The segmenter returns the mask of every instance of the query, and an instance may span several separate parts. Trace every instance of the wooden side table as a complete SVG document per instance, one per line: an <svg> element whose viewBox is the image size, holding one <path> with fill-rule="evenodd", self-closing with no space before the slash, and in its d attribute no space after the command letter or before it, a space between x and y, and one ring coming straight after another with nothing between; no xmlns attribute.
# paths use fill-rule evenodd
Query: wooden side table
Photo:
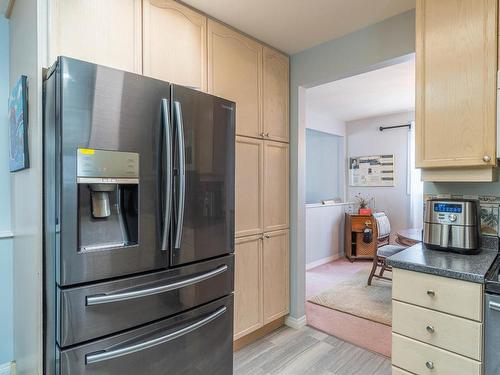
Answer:
<svg viewBox="0 0 500 375"><path fill-rule="evenodd" d="M351 262L358 259L374 259L377 249L377 227L375 218L371 215L362 215L345 213L345 255ZM372 229L372 241L366 244L363 240L363 232L367 228Z"/></svg>

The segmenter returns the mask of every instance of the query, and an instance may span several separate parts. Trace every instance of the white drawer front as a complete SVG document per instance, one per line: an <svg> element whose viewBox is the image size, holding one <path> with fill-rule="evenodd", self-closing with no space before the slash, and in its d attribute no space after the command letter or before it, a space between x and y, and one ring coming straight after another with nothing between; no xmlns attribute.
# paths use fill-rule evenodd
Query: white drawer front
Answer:
<svg viewBox="0 0 500 375"><path fill-rule="evenodd" d="M398 368L394 366L392 366L392 375L412 375L412 374L408 372Z"/></svg>
<svg viewBox="0 0 500 375"><path fill-rule="evenodd" d="M393 282L392 293L393 299L432 309L481 322L483 313L483 286L480 284L442 277L416 272L399 269L393 269Z"/></svg>
<svg viewBox="0 0 500 375"><path fill-rule="evenodd" d="M393 332L398 333L465 356L481 361L482 357L482 344L483 340L482 329L482 323L477 322L449 315L439 312L396 301L393 301L393 317L392 326Z"/></svg>
<svg viewBox="0 0 500 375"><path fill-rule="evenodd" d="M482 365L480 362L422 343L393 333L392 338L392 365L399 367L417 375L481 375L482 371Z"/></svg>

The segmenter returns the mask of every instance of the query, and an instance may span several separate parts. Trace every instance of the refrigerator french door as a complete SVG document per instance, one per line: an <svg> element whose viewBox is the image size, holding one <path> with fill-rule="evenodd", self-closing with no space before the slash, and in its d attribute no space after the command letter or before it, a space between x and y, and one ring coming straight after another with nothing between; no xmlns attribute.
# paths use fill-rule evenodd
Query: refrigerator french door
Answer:
<svg viewBox="0 0 500 375"><path fill-rule="evenodd" d="M48 224L45 232L56 236L56 281L61 286L77 284L163 268L167 266L168 248L162 246L164 217L158 208L165 177L162 169L165 152L163 139L169 120L167 104L170 100L170 87L168 83L60 56L52 78L46 82L45 128L45 173L53 171L56 194L54 201L55 216Z"/></svg>
<svg viewBox="0 0 500 375"><path fill-rule="evenodd" d="M234 103L190 89L149 78L60 56L54 76L46 82L45 171L54 177L54 217L47 218L46 236L54 238L56 281L61 287L108 279L192 263L234 252Z"/></svg>
<svg viewBox="0 0 500 375"><path fill-rule="evenodd" d="M235 107L233 103L224 99L209 95L180 86L172 85L172 118L174 154L173 202L171 228L171 237L170 266L177 266L234 252L234 171Z"/></svg>

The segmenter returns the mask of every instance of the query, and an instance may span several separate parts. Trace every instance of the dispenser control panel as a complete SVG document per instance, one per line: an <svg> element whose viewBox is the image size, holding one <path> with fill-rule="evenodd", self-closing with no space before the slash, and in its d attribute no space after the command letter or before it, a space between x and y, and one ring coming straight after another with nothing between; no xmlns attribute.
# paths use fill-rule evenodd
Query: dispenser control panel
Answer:
<svg viewBox="0 0 500 375"><path fill-rule="evenodd" d="M77 151L77 176L78 182L89 182L88 179L93 179L92 183L132 183L139 178L139 154L137 153L79 148Z"/></svg>

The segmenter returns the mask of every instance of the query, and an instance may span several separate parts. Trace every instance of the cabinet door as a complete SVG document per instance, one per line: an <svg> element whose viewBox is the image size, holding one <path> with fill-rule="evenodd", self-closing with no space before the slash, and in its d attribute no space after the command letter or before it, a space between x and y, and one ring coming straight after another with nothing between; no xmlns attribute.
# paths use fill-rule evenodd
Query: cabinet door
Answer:
<svg viewBox="0 0 500 375"><path fill-rule="evenodd" d="M416 13L416 116L417 167L493 166L496 162L496 82L497 60L497 28L496 24L497 0L417 0Z"/></svg>
<svg viewBox="0 0 500 375"><path fill-rule="evenodd" d="M240 238L235 241L235 304L234 337L235 340L263 326L262 315L263 317L262 300L262 236L253 236Z"/></svg>
<svg viewBox="0 0 500 375"><path fill-rule="evenodd" d="M264 152L264 232L289 228L289 148L288 144L270 141L265 141Z"/></svg>
<svg viewBox="0 0 500 375"><path fill-rule="evenodd" d="M208 20L208 85L210 93L236 102L236 134L252 137L262 137L261 95L262 69L262 45L214 21Z"/></svg>
<svg viewBox="0 0 500 375"><path fill-rule="evenodd" d="M141 0L51 0L49 5L50 11L49 57L51 64L58 55L62 55L136 73L142 74L142 57L141 46L142 42L141 27Z"/></svg>
<svg viewBox="0 0 500 375"><path fill-rule="evenodd" d="M289 230L264 233L263 258L263 295L264 325L276 319L285 315L289 312Z"/></svg>
<svg viewBox="0 0 500 375"><path fill-rule="evenodd" d="M245 137L236 137L236 165L235 172L236 176L235 181L235 233L236 237L246 236L255 234L262 233L263 229L263 167L264 163L263 151L264 141Z"/></svg>
<svg viewBox="0 0 500 375"><path fill-rule="evenodd" d="M144 43L143 47L144 61L144 74L159 79L205 91L207 87L206 65L207 61L206 40L206 17L172 0L144 0L143 11L143 27Z"/></svg>
<svg viewBox="0 0 500 375"><path fill-rule="evenodd" d="M267 138L280 141L288 142L289 138L289 123L288 116L289 112L288 108L289 98L289 62L288 57L280 53L269 48L265 47L263 51L263 117L264 131Z"/></svg>

